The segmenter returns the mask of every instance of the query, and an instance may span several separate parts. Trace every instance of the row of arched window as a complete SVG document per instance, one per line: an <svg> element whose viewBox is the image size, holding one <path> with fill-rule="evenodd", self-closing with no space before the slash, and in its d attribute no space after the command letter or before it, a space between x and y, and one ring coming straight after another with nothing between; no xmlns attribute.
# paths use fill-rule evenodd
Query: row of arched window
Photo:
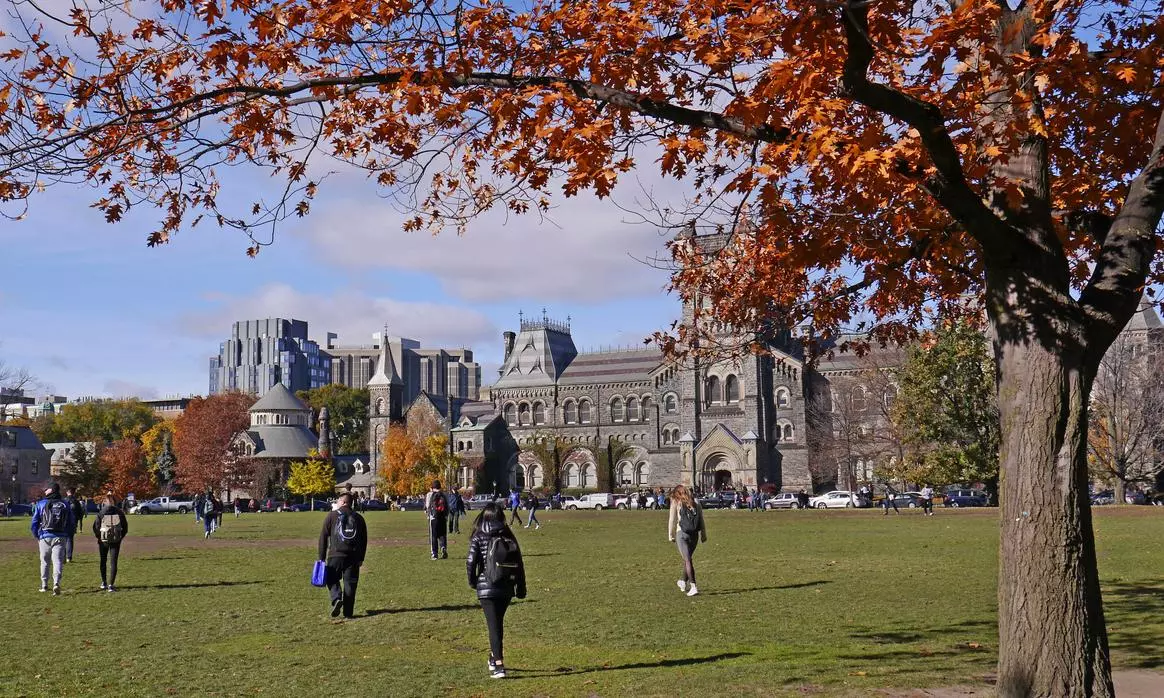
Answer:
<svg viewBox="0 0 1164 698"><path fill-rule="evenodd" d="M460 452L473 449L473 439L467 440L458 440L457 445L457 451Z"/></svg>
<svg viewBox="0 0 1164 698"><path fill-rule="evenodd" d="M741 395L739 380L735 375L729 375L722 381L719 376L708 376L705 382L705 404L709 406L714 405L733 405L740 403Z"/></svg>
<svg viewBox="0 0 1164 698"><path fill-rule="evenodd" d="M254 426L282 425L302 425L306 426L308 423L308 415L299 413L286 414L282 413L257 413L254 418Z"/></svg>
<svg viewBox="0 0 1164 698"><path fill-rule="evenodd" d="M612 398L609 404L611 421L617 423L650 421L651 398L647 396L640 398L632 395L625 398L618 396ZM503 417L509 426L539 426L547 423L545 403L541 401L523 402L518 403L510 402L503 407ZM562 412L563 424L591 424L593 412L591 401L587 398L577 400L570 398L563 403ZM677 412L677 402L674 394L668 394L665 404L667 413Z"/></svg>
<svg viewBox="0 0 1164 698"><path fill-rule="evenodd" d="M680 432L678 427L665 427L661 433L661 445L678 445L680 437Z"/></svg>

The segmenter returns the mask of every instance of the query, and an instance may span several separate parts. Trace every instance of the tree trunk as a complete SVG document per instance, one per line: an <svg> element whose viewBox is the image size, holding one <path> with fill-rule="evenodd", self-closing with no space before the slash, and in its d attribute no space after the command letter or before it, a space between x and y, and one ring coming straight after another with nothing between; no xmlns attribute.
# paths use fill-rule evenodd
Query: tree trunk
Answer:
<svg viewBox="0 0 1164 698"><path fill-rule="evenodd" d="M1113 495L1113 504L1118 505L1123 505L1127 503L1126 500L1127 484L1125 480L1122 476L1117 476L1114 486Z"/></svg>
<svg viewBox="0 0 1164 698"><path fill-rule="evenodd" d="M1087 422L1086 403L1094 371L1086 367L1082 327L1064 317L1071 312L1064 306L1046 308L1056 318L1024 323L992 303L991 320L996 342L1002 439L1000 456L1001 478L1001 538L999 594L999 696L1009 698L1113 697L1107 640L1096 561L1087 484L1086 444Z"/></svg>

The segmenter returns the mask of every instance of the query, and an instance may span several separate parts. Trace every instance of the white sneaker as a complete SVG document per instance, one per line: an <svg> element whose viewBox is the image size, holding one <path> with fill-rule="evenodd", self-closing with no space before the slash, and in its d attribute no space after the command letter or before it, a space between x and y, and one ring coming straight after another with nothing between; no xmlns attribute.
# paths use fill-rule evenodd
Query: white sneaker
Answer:
<svg viewBox="0 0 1164 698"><path fill-rule="evenodd" d="M681 591L686 592L687 590L687 582L681 579L676 582L678 587Z"/></svg>
<svg viewBox="0 0 1164 698"><path fill-rule="evenodd" d="M698 590L695 584L691 584L688 589L686 595L690 597L699 594Z"/></svg>
<svg viewBox="0 0 1164 698"><path fill-rule="evenodd" d="M104 591L106 588L106 584L103 583L99 585L99 590L100 590Z"/></svg>

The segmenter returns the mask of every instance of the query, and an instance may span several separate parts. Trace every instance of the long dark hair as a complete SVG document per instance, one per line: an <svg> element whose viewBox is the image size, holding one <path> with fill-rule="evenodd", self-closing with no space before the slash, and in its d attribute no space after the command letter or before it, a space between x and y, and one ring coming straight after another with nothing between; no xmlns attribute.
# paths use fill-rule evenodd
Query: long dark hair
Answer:
<svg viewBox="0 0 1164 698"><path fill-rule="evenodd" d="M495 522L500 523L503 529L507 529L504 512L500 505L495 502L489 502L479 513L474 522L473 533L480 532L486 523Z"/></svg>

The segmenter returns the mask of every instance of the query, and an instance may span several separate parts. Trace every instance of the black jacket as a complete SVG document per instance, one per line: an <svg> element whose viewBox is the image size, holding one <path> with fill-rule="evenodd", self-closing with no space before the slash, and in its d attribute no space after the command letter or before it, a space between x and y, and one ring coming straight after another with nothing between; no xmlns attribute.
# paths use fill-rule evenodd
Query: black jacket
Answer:
<svg viewBox="0 0 1164 698"><path fill-rule="evenodd" d="M324 520L318 544L318 560L337 559L342 559L351 561L358 565L364 562L367 544L367 530L364 518L349 507L343 507L328 513ZM357 533L356 538L352 541L343 541L333 534L336 524L343 513L355 518Z"/></svg>
<svg viewBox="0 0 1164 698"><path fill-rule="evenodd" d="M111 506L103 506L100 512L94 518L92 526L92 531L95 537L100 541L100 532L102 520L106 516L112 516L116 515L120 519L120 523L123 539L128 533L128 522L123 512L118 508Z"/></svg>
<svg viewBox="0 0 1164 698"><path fill-rule="evenodd" d="M476 589L478 599L511 598L515 595L519 598L526 598L526 585L524 563L521 567L515 584L507 581L497 585L491 584L485 577L485 562L491 540L498 536L503 536L516 540L511 530L502 522L485 522L481 530L474 531L470 540L466 566L469 586Z"/></svg>

